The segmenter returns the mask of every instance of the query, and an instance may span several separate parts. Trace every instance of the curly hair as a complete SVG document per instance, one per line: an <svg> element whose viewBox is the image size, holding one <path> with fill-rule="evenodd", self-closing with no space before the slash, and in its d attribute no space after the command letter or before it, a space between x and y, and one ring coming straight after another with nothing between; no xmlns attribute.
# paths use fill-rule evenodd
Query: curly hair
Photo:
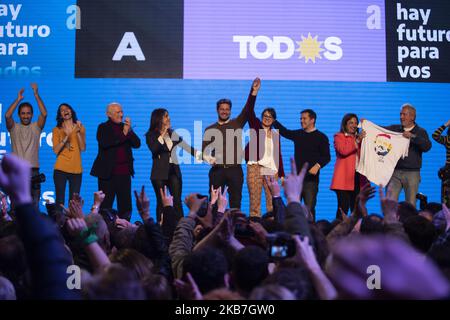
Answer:
<svg viewBox="0 0 450 320"><path fill-rule="evenodd" d="M58 128L61 128L64 121L64 120L61 114L61 107L64 106L68 107L71 111L72 115L72 119L73 123L76 123L78 119L75 111L68 103L61 103L58 108L56 117L57 125Z"/></svg>

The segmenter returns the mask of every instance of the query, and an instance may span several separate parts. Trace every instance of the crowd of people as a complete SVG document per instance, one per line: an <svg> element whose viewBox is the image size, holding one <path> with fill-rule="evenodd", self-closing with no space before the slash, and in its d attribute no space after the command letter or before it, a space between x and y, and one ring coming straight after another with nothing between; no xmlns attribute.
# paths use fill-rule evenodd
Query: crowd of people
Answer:
<svg viewBox="0 0 450 320"><path fill-rule="evenodd" d="M53 136L53 149L57 159L54 168L56 203L46 203L47 213L40 213L37 206L39 198L39 135L46 122L47 112L36 85L31 85L40 110L38 121L32 123L33 109L30 103L23 102L23 88L4 116L11 135L13 154L4 156L0 166L1 209L0 230L0 299L36 299L227 300L437 299L448 299L450 295L450 213L446 203L431 202L418 211L415 198L419 188L422 154L432 148L427 132L416 124L416 109L408 103L401 107L400 124L384 128L407 140L408 155L398 160L386 188L372 186L366 177L356 171L367 132L358 129L358 115L349 113L343 117L340 131L333 136L337 160L330 188L336 192L338 203L335 221L317 220L315 211L320 170L331 161L328 137L316 128L317 114L311 109L301 110L301 129L290 130L277 121L277 112L272 108L264 109L259 120L254 110L261 82L258 78L253 81L246 104L236 118L231 118L231 101L223 98L217 102L218 121L205 129L202 150L195 150L172 129L168 110L154 109L145 140L152 154L151 180L157 200L156 220L151 217L149 200L144 188L134 192L135 206L141 221L130 222L132 211L131 179L134 174L132 148L140 148L140 138L134 133L129 117L124 120L121 104L113 102L107 106L108 120L99 125L97 132L98 152L90 173L98 179L98 191L94 193L91 211L83 212L84 199L80 197L82 169L81 153L86 147L86 131L69 103L59 105ZM190 212L183 213L182 177L175 150L182 147L194 157L210 164L208 196L193 192L183 200ZM293 141L296 153L290 160L290 171L283 169L280 136ZM247 164L247 182L250 198L250 212L241 211L243 172L241 163L244 158ZM449 121L434 132L432 138L447 147L447 165L449 138L442 133L450 125ZM366 205L377 191L380 196L380 211L368 213ZM241 151L242 130L247 122L252 130L247 147ZM267 213L261 213L261 193L264 188ZM69 201L66 209L65 197L67 180L69 184ZM399 193L404 188L406 201L398 202ZM20 121L15 123L12 116L17 107ZM117 210L111 207L117 197ZM8 211L7 196L12 204Z"/></svg>

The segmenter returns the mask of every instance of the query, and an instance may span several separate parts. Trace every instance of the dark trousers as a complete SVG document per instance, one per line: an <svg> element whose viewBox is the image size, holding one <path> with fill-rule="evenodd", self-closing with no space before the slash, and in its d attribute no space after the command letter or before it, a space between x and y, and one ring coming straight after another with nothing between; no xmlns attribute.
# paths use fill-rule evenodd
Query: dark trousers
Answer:
<svg viewBox="0 0 450 320"><path fill-rule="evenodd" d="M82 178L82 174L76 174L68 173L58 170L54 170L53 176L55 187L55 192L56 198L55 202L58 209L60 208L60 204L65 205L65 197L66 183L69 182L69 200L73 199L72 198L74 193L80 193Z"/></svg>
<svg viewBox="0 0 450 320"><path fill-rule="evenodd" d="M241 208L241 204L243 183L243 171L241 165L237 165L235 166L230 166L226 167L220 166L215 166L210 169L209 174L209 191L212 185L215 189L221 186L223 192L224 187L228 185L229 200L230 208Z"/></svg>
<svg viewBox="0 0 450 320"><path fill-rule="evenodd" d="M302 193L301 197L305 204L309 209L312 215L314 220L312 221L315 221L315 207L317 202L317 198L319 181L318 179L305 179L304 181Z"/></svg>
<svg viewBox="0 0 450 320"><path fill-rule="evenodd" d="M132 205L131 198L131 175L112 175L110 179L98 179L98 189L105 193L105 198L101 205L100 209L107 209L112 208L113 203L116 196L117 196L117 208L118 214L120 218L130 220L131 216Z"/></svg>
<svg viewBox="0 0 450 320"><path fill-rule="evenodd" d="M175 174L174 165L171 164L170 166L168 178L167 180L163 180L153 179L151 180L155 193L157 201L156 215L158 224L160 221L163 210L163 206L160 191L161 188L164 192L164 186L167 186L170 192L173 197L173 206L176 213L176 217L177 221L184 216L182 204L181 200L182 190L182 179Z"/></svg>
<svg viewBox="0 0 450 320"><path fill-rule="evenodd" d="M339 208L341 208L347 215L352 213L355 207L356 197L359 194L361 185L365 185L365 183L368 183L365 177L361 176L359 173L355 173L354 184L355 187L354 190L334 190L336 193L338 202L338 206L336 214L336 219L340 220L342 219L341 214Z"/></svg>
<svg viewBox="0 0 450 320"><path fill-rule="evenodd" d="M358 193L356 190L351 191L345 190L333 190L336 192L338 203L338 208L336 214L336 219L341 220L342 220L341 214L339 208L341 208L347 215L353 211L355 204L356 197Z"/></svg>
<svg viewBox="0 0 450 320"><path fill-rule="evenodd" d="M31 192L33 204L38 210L39 212L40 201L41 187L41 183L31 183ZM33 179L33 177L40 175L39 168L32 168L31 171L31 179Z"/></svg>

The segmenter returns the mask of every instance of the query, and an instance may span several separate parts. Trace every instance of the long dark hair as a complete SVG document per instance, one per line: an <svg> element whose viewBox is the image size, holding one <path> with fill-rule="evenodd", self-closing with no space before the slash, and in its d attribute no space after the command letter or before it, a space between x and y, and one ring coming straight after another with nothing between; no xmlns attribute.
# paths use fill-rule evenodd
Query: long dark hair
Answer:
<svg viewBox="0 0 450 320"><path fill-rule="evenodd" d="M68 107L71 111L72 115L72 119L73 123L76 123L78 119L75 111L68 103L61 103L58 108L56 117L57 125L58 128L61 128L64 121L63 117L61 115L61 107L64 106Z"/></svg>
<svg viewBox="0 0 450 320"><path fill-rule="evenodd" d="M159 133L161 130L163 123L163 119L165 114L169 112L165 109L163 108L156 108L158 109L154 109L151 115L149 131L148 129L147 134L148 134L155 131Z"/></svg>
<svg viewBox="0 0 450 320"><path fill-rule="evenodd" d="M353 118L357 118L356 119L359 124L359 120L357 115L353 113L348 113L346 114L345 114L343 118L342 118L340 130L341 133L346 133L346 130L345 130L347 122ZM360 132L359 131L359 129L357 129L356 133Z"/></svg>

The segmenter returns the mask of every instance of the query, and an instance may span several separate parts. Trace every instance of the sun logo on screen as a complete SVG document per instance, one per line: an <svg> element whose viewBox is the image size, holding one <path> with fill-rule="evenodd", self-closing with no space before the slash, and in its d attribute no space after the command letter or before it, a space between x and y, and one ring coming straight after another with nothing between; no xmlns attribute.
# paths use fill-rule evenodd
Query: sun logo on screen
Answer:
<svg viewBox="0 0 450 320"><path fill-rule="evenodd" d="M299 46L300 47L294 51L296 51L300 52L299 60L300 59L305 58L305 63L306 63L310 60L314 63L316 62L316 58L322 59L321 58L320 52L324 51L324 50L321 46L323 42L317 40L318 35L313 38L312 38L310 33L308 33L308 37L306 39L302 34L302 40L300 41L296 41Z"/></svg>

